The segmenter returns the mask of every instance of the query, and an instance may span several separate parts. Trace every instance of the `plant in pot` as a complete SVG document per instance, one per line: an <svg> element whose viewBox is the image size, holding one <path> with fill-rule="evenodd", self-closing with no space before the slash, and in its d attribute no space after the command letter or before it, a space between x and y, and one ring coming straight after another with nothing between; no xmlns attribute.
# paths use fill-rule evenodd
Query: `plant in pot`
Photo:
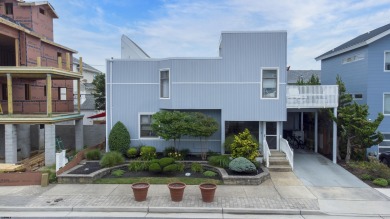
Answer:
<svg viewBox="0 0 390 219"><path fill-rule="evenodd" d="M171 199L171 200L175 202L179 202L182 201L185 187L186 187L186 184L181 182L174 182L169 184L168 183L168 187L170 191Z"/></svg>
<svg viewBox="0 0 390 219"><path fill-rule="evenodd" d="M135 183L131 186L133 190L135 200L139 202L144 201L146 200L148 189L150 186L150 184L145 182L140 182L142 183Z"/></svg>
<svg viewBox="0 0 390 219"><path fill-rule="evenodd" d="M213 183L202 183L204 184L200 184L199 187L200 188L203 202L213 202L217 185Z"/></svg>

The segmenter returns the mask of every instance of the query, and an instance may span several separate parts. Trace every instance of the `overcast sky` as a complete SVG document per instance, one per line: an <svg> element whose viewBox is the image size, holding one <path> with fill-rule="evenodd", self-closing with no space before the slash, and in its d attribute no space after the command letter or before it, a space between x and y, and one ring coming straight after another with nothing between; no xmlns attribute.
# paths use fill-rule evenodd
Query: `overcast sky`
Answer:
<svg viewBox="0 0 390 219"><path fill-rule="evenodd" d="M390 0L368 0L364 1L346 0L203 0L180 0L174 1L164 0L47 0L52 4L60 18L54 21L55 42L60 43L80 52L74 56L82 56L85 62L105 72L105 59L112 57L120 59L120 38L123 33L134 41L147 53L153 58L176 57L213 57L218 56L218 48L221 31L238 31L287 30L288 36L288 65L293 69L320 69L320 62L316 62L314 58L331 49L361 34L386 24L390 22Z"/></svg>

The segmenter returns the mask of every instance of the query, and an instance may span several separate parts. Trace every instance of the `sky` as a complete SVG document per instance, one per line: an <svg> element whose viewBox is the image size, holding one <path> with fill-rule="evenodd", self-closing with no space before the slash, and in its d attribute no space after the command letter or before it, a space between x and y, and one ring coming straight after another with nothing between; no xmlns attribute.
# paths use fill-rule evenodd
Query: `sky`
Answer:
<svg viewBox="0 0 390 219"><path fill-rule="evenodd" d="M106 73L105 60L111 58L120 58L121 50L120 40L123 33L135 42L152 58L181 57L217 57L221 31L259 31L286 30L288 35L288 46L287 65L296 70L318 70L322 67L314 58L359 35L384 25L390 23L390 0L271 0L130 0L48 0L55 9L60 18L54 20L54 41L78 51L75 57L83 56L84 62Z"/></svg>

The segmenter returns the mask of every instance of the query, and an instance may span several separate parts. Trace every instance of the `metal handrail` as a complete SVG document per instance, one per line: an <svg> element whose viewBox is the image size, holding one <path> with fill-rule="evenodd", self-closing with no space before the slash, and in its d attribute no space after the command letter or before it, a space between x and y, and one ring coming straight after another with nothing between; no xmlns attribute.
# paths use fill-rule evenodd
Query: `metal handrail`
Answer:
<svg viewBox="0 0 390 219"><path fill-rule="evenodd" d="M280 137L280 147L281 151L283 151L286 155L287 160L288 160L292 170L293 170L293 164L294 154L293 150L289 145L288 141L281 136Z"/></svg>

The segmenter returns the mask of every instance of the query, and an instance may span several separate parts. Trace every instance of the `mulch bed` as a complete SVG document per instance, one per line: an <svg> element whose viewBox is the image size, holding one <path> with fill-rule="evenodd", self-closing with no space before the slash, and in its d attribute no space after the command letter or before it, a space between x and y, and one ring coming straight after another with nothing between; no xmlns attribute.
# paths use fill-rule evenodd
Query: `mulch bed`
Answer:
<svg viewBox="0 0 390 219"><path fill-rule="evenodd" d="M102 169L102 168L99 163L100 162L87 162L84 165L68 173L71 174L90 174L99 170Z"/></svg>

